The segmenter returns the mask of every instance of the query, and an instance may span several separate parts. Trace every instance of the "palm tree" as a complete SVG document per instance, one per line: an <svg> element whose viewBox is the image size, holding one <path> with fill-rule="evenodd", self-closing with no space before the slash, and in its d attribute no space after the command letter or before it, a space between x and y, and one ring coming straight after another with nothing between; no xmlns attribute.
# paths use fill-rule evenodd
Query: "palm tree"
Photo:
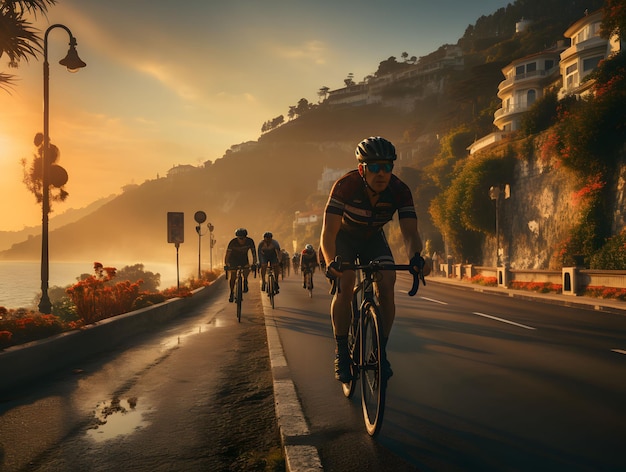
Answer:
<svg viewBox="0 0 626 472"><path fill-rule="evenodd" d="M39 35L37 30L32 27L32 23L25 17L29 15L46 14L49 6L54 5L57 0L0 0L0 59L5 53L9 60L9 67L17 68L20 60L28 61L30 57L36 57L38 53L42 52L42 39ZM0 88L4 88L12 83L13 75L0 72Z"/></svg>

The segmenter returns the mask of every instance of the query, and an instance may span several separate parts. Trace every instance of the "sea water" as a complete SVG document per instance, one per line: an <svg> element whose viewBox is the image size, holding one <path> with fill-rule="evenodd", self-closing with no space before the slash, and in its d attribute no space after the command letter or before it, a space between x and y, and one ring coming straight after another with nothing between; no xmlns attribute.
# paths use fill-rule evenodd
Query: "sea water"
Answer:
<svg viewBox="0 0 626 472"><path fill-rule="evenodd" d="M39 261L0 261L0 307L13 308L33 308L38 305L41 292L41 265ZM64 287L76 283L82 274L93 274L93 262L51 262L49 266L49 287L57 286ZM178 267L178 277L176 263L171 264L159 263L143 263L145 271L161 274L161 283L159 288L163 289L176 286L179 278L181 282L192 275L197 274L197 268L187 267ZM124 263L120 264L105 264L119 269L136 263Z"/></svg>

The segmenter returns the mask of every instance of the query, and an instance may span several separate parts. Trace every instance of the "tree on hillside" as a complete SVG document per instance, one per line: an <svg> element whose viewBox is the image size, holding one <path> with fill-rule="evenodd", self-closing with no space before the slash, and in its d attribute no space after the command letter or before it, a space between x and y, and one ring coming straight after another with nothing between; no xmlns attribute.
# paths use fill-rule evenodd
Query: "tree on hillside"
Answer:
<svg viewBox="0 0 626 472"><path fill-rule="evenodd" d="M20 60L28 61L29 57L36 57L38 53L42 51L42 39L32 27L32 23L25 18L28 14L34 15L47 13L48 6L56 4L56 0L0 0L0 59L5 54L9 58L9 68L17 68ZM14 76L0 72L0 87L4 88L12 83Z"/></svg>
<svg viewBox="0 0 626 472"><path fill-rule="evenodd" d="M320 102L324 101L327 97L330 89L326 86L324 86L319 89L317 94L320 98Z"/></svg>
<svg viewBox="0 0 626 472"><path fill-rule="evenodd" d="M297 106L295 110L298 116L301 116L310 110L312 106L308 101L307 99L303 98L301 98L298 102Z"/></svg>
<svg viewBox="0 0 626 472"><path fill-rule="evenodd" d="M289 120L293 120L297 115L296 108L296 106L290 106L289 108L288 115L287 115Z"/></svg>

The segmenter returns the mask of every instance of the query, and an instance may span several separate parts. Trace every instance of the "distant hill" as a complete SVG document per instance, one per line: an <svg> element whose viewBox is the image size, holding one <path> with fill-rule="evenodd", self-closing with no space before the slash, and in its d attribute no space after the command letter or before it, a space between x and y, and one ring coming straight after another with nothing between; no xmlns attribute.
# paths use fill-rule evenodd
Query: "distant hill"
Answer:
<svg viewBox="0 0 626 472"><path fill-rule="evenodd" d="M49 223L50 231L73 222L77 221L100 208L103 205L115 198L117 195L111 194L110 196L99 199L83 208L77 209L71 208L58 215L51 216ZM41 225L38 226L26 227L21 230L15 231L0 231L0 251L10 248L13 244L18 243L35 236L41 234Z"/></svg>

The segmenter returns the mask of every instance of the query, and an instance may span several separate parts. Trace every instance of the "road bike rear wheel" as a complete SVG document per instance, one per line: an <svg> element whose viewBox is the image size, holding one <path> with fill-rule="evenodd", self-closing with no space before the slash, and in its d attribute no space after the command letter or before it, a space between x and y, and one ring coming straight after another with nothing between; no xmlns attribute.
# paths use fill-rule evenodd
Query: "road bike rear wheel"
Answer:
<svg viewBox="0 0 626 472"><path fill-rule="evenodd" d="M384 411L387 380L383 375L381 365L382 359L381 336L380 313L377 306L370 304L365 309L362 333L362 352L363 370L361 374L361 387L363 414L367 431L370 436L375 436L379 431L382 424Z"/></svg>
<svg viewBox="0 0 626 472"><path fill-rule="evenodd" d="M240 274L237 278L236 287L236 307L237 319L239 323L241 320L241 309L242 305L243 287L243 278Z"/></svg>

